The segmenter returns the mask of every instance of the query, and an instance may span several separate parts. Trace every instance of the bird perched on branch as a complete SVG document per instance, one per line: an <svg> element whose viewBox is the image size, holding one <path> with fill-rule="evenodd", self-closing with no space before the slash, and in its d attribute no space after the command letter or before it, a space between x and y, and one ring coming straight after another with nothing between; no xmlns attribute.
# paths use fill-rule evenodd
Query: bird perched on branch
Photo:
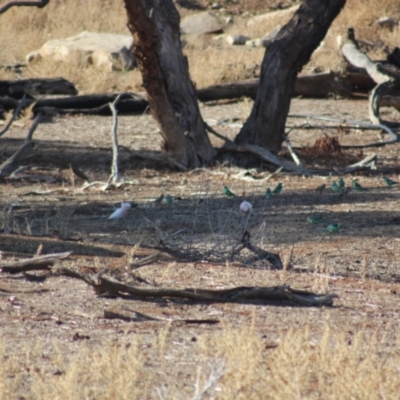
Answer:
<svg viewBox="0 0 400 400"><path fill-rule="evenodd" d="M131 209L131 204L127 202L122 202L121 205L121 207L117 209L110 215L108 219L110 220L115 219L120 219L125 217L130 209Z"/></svg>
<svg viewBox="0 0 400 400"><path fill-rule="evenodd" d="M345 186L345 182L343 178L341 177L338 182L338 185L342 190Z"/></svg>

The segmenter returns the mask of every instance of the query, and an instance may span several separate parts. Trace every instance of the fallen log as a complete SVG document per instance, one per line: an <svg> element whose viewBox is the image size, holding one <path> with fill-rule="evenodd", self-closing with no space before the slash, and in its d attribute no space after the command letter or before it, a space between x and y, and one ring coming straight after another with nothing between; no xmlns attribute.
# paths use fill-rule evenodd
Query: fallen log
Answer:
<svg viewBox="0 0 400 400"><path fill-rule="evenodd" d="M119 94L97 94L91 95L73 96L64 98L50 99L42 99L38 100L32 110L34 113L38 112L43 108L50 108L67 113L94 113L100 115L111 115L111 111L109 107L109 103L113 103ZM127 114L143 113L148 106L148 101L138 94L130 93L122 93L116 106L116 111L120 114L129 113Z"/></svg>
<svg viewBox="0 0 400 400"><path fill-rule="evenodd" d="M318 74L299 76L296 81L294 96L310 97L315 98L325 98L330 95L334 94L346 97L352 97L351 87L344 81L340 77L337 73L330 71ZM257 92L259 81L258 79L249 79L249 80L217 85L197 90L198 99L202 102L245 97L255 98Z"/></svg>
<svg viewBox="0 0 400 400"><path fill-rule="evenodd" d="M104 295L104 294L126 298L126 295L144 299L165 298L182 299L199 301L220 302L229 302L252 301L280 302L285 301L301 306L332 306L334 299L339 297L335 294L318 294L311 292L293 289L286 285L267 287L238 287L217 290L194 288L177 289L163 288L146 288L136 287L108 276L101 276L97 274L83 274L65 267L58 267L55 272L59 274L81 279L92 286L98 295Z"/></svg>
<svg viewBox="0 0 400 400"><path fill-rule="evenodd" d="M33 79L10 80L4 81L0 81L0 96L10 96L16 99L20 99L25 95L29 95L32 99L38 95L75 95L78 93L73 83L63 78L31 78Z"/></svg>
<svg viewBox="0 0 400 400"><path fill-rule="evenodd" d="M118 94L94 94L90 95L73 96L61 98L51 98L35 100L31 98L23 100L26 108L33 103L32 111L35 115L40 112L44 114L80 114L101 115L108 116L112 114L108 104L114 102ZM148 101L139 95L134 93L122 93L116 108L119 114L131 115L134 114L142 114L148 107ZM19 105L19 101L10 96L4 96L0 98L0 105L7 111L14 109Z"/></svg>
<svg viewBox="0 0 400 400"><path fill-rule="evenodd" d="M27 271L49 269L49 267L53 266L55 262L65 259L73 252L65 252L63 253L55 253L36 257L25 260L18 261L12 262L0 262L0 271L9 273L13 274Z"/></svg>

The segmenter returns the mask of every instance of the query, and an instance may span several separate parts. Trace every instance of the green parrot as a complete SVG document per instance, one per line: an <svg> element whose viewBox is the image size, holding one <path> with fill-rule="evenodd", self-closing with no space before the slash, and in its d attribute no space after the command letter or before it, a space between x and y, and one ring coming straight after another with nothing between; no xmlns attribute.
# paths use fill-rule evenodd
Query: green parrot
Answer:
<svg viewBox="0 0 400 400"><path fill-rule="evenodd" d="M272 194L276 195L274 194L280 194L282 190L283 186L283 185L284 184L280 183L273 189Z"/></svg>
<svg viewBox="0 0 400 400"><path fill-rule="evenodd" d="M271 198L272 194L272 190L271 192L270 188L267 188L265 193L265 197L268 199Z"/></svg>
<svg viewBox="0 0 400 400"><path fill-rule="evenodd" d="M352 188L356 190L357 191L367 191L367 189L361 186L357 181L358 180L353 180L352 183Z"/></svg>
<svg viewBox="0 0 400 400"><path fill-rule="evenodd" d="M229 188L226 186L224 186L223 190L223 194L228 197L231 198L235 196L235 194L231 192Z"/></svg>
<svg viewBox="0 0 400 400"><path fill-rule="evenodd" d="M342 177L341 177L338 182L338 186L341 188L344 188L345 186L345 182Z"/></svg>
<svg viewBox="0 0 400 400"><path fill-rule="evenodd" d="M168 193L168 195L166 195L164 199L167 205L172 205L173 201L172 195L171 197Z"/></svg>
<svg viewBox="0 0 400 400"><path fill-rule="evenodd" d="M307 220L309 223L313 224L317 224L321 222L322 220L322 215L320 214L314 214L310 216L309 216Z"/></svg>
<svg viewBox="0 0 400 400"><path fill-rule="evenodd" d="M337 231L341 229L342 225L341 223L336 223L338 224L331 224L327 226L326 230L331 233L337 232Z"/></svg>
<svg viewBox="0 0 400 400"><path fill-rule="evenodd" d="M334 192L338 192L342 189L341 188L334 180L331 185L331 190Z"/></svg>
<svg viewBox="0 0 400 400"><path fill-rule="evenodd" d="M398 184L398 182L394 181L389 178L385 176L383 176L383 179L386 184L390 187L394 185Z"/></svg>

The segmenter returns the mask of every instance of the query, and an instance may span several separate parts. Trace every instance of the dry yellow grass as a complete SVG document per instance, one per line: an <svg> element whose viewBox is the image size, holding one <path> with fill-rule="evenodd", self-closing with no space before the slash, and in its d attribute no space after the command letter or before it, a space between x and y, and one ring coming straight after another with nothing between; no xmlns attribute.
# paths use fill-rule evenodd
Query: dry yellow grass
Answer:
<svg viewBox="0 0 400 400"><path fill-rule="evenodd" d="M46 41L78 34L85 30L91 31L130 34L126 26L126 16L122 0L115 2L85 0L87 1L72 0L67 2L54 0L44 9L17 7L0 16L0 45L2 49L0 56L0 64L9 64L23 61L28 53L41 47ZM337 69L340 62L340 55L336 46L336 39L339 34L343 34L348 26L355 26L358 37L377 43L384 44L390 48L398 44L399 26L392 31L378 29L376 21L383 16L397 16L400 11L400 3L394 0L376 1L349 0L341 14L333 24L327 35L324 46L313 55L310 65L325 68ZM185 52L188 57L192 77L198 88L226 81L242 79L247 76L247 69L257 64L261 65L264 49L249 48L245 46L233 47L226 44L224 39L198 38L188 37ZM125 72L111 72L99 71L92 68L75 68L63 65L46 65L42 64L29 67L24 73L24 77L47 77L62 76L74 82L82 93L141 90L141 77L139 71ZM234 24L227 27L227 33L242 33L254 38L261 37L282 21L275 20L251 27L246 26L247 18L234 17ZM5 79L15 78L15 75L1 71L0 78ZM374 56L383 56L382 50L374 52Z"/></svg>
<svg viewBox="0 0 400 400"><path fill-rule="evenodd" d="M386 339L384 329L376 331L374 335L368 337L364 330L352 333L340 332L327 322L320 333L311 333L309 328L296 329L291 328L274 343L267 343L257 333L254 322L240 330L226 325L221 333L202 336L195 347L186 353L185 361L195 363L195 368L189 368L183 380L177 378L175 363L179 364L183 359L174 359L171 350L174 346L169 336L169 323L161 330L153 350L142 343L139 336L128 334L116 341L105 340L102 344L80 344L72 357L58 349L56 343L50 346L43 344L32 347L24 346L24 356L15 356L1 343L0 353L3 361L0 365L0 398L5 399L17 399L22 395L29 399L126 399L159 398L177 399L183 398L260 399L289 399L296 398L319 399L399 399L400 379L399 375L400 353L396 352L382 351L382 344ZM394 345L399 348L399 338L395 338Z"/></svg>

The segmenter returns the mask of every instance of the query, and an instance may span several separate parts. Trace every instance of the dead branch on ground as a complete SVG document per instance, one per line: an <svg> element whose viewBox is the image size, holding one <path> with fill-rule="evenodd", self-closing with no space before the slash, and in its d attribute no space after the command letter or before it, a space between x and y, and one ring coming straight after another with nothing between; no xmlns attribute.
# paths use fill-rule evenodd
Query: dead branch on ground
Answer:
<svg viewBox="0 0 400 400"><path fill-rule="evenodd" d="M211 325L216 324L221 321L217 319L185 319L181 318L161 317L148 315L126 307L112 307L114 308L104 309L104 317L107 319L118 319L129 322L136 322L155 321L176 323L195 324L206 324Z"/></svg>
<svg viewBox="0 0 400 400"><path fill-rule="evenodd" d="M3 293L11 294L20 293L20 294L27 293L40 293L47 292L50 290L47 288L40 287L32 288L25 288L15 287L15 285L7 285L3 283L0 283L0 295Z"/></svg>
<svg viewBox="0 0 400 400"><path fill-rule="evenodd" d="M156 252L139 260L133 262L129 265L132 271L133 270L140 268L156 261L160 258L161 254L160 252Z"/></svg>
<svg viewBox="0 0 400 400"><path fill-rule="evenodd" d="M114 185L120 181L119 172L119 157L118 140L117 136L118 120L118 116L116 106L121 96L120 93L113 102L108 104L112 112L113 117L113 121L111 133L112 143L112 160L111 173L109 177L108 183L108 187L105 189L108 189L110 185Z"/></svg>
<svg viewBox="0 0 400 400"><path fill-rule="evenodd" d="M373 61L365 54L360 50L356 40L354 30L353 28L349 28L347 32L347 37L342 46L341 47L342 54L348 62L356 67L365 69L369 75L377 85L372 91L369 97L369 115L370 119L373 124L388 125L395 127L399 127L399 123L392 123L384 121L380 116L379 108L382 95L389 94L400 85L400 71L392 71L387 68L383 68L381 64Z"/></svg>
<svg viewBox="0 0 400 400"><path fill-rule="evenodd" d="M26 159L28 154L30 153L34 146L34 142L32 140L33 133L34 133L41 120L41 114L39 113L36 117L30 129L29 130L24 142L18 150L8 159L0 165L0 178L4 178L10 175L14 171L22 164L23 164Z"/></svg>
<svg viewBox="0 0 400 400"><path fill-rule="evenodd" d="M16 117L17 117L22 109L25 105L25 94L22 99L18 102L18 104L13 113L13 114L5 127L1 132L0 130L0 137L4 135L8 130L11 126Z"/></svg>
<svg viewBox="0 0 400 400"><path fill-rule="evenodd" d="M26 260L12 262L8 262L0 261L0 271L9 273L13 274L23 272L37 270L48 270L57 262L64 259L68 258L72 252L66 252L62 253L57 253L49 254L31 258Z"/></svg>
<svg viewBox="0 0 400 400"><path fill-rule="evenodd" d="M310 169L281 158L275 155L268 150L255 145L245 144L237 145L232 141L217 132L212 128L206 124L206 129L219 138L225 140L225 146L220 150L225 151L248 152L256 155L262 159L280 167L290 172L293 172L300 175L314 175L318 174L323 175L342 175L364 169L369 167L371 163L370 156L367 157L355 164L353 164L340 170L326 169ZM355 146L346 146L349 147L357 147ZM359 146L362 147L369 147L367 146ZM397 136L393 133L396 137L397 141ZM376 155L374 155L374 156L376 160Z"/></svg>
<svg viewBox="0 0 400 400"><path fill-rule="evenodd" d="M12 1L6 4L0 8L0 14L4 13L11 8L15 6L35 6L39 8L43 8L44 7L48 4L50 0L40 0L36 1Z"/></svg>
<svg viewBox="0 0 400 400"><path fill-rule="evenodd" d="M317 74L297 76L293 97L298 96L316 98L325 98L330 95L335 94L345 97L353 97L350 87L338 74L332 71ZM199 100L203 102L220 100L225 99L237 99L245 97L255 98L259 84L259 79L250 79L242 81L227 83L211 86L197 90L197 96Z"/></svg>
<svg viewBox="0 0 400 400"><path fill-rule="evenodd" d="M96 274L91 275L83 274L65 267L60 267L55 270L59 274L80 279L91 285L98 295L109 295L121 297L132 296L144 299L166 298L192 300L197 301L222 302L259 301L287 301L295 304L299 306L332 306L334 299L338 297L336 294L318 294L311 292L293 289L287 285L268 287L238 287L226 289L216 290L193 288L178 289L162 288L141 288L130 285L107 276Z"/></svg>
<svg viewBox="0 0 400 400"><path fill-rule="evenodd" d="M340 123L340 125L318 125L302 124L297 127L292 127L288 133L296 129L322 129L345 128L361 130L384 130L391 138L390 140L386 141L370 143L359 145L342 145L341 147L350 149L361 148L378 147L382 147L387 145L392 144L398 141L398 135L390 128L387 125L378 123L374 124L368 123L361 121L348 120L344 119L327 117L308 115L296 114L292 114L287 117L292 118L299 118L319 120L323 121L336 122Z"/></svg>
<svg viewBox="0 0 400 400"><path fill-rule="evenodd" d="M43 164L47 165L52 164L57 166L63 169L69 169L78 177L86 181L89 179L86 174L74 165L66 160L56 157L52 156L48 156L40 154L34 154L36 155L31 155L26 158L26 164Z"/></svg>

